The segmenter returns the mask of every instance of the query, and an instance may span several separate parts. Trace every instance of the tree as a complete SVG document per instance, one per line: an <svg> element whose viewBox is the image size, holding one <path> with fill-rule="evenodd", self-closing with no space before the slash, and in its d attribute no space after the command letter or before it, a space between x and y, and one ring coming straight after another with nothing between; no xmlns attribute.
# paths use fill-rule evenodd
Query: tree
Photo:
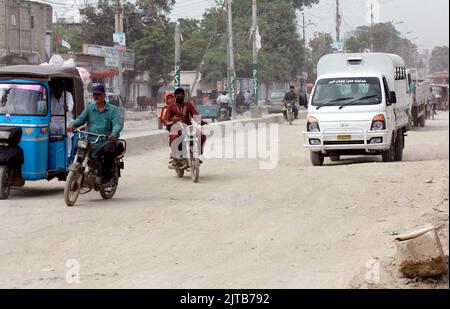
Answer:
<svg viewBox="0 0 450 309"><path fill-rule="evenodd" d="M99 0L97 6L89 5L79 11L83 19L81 26L81 32L82 40L87 43L108 46L113 46L112 36L115 31L115 2L111 0ZM124 31L127 37L127 42L132 43L137 39L142 36L142 30L144 26L142 19L142 14L138 8L132 3L127 1L122 3L122 7L124 19Z"/></svg>
<svg viewBox="0 0 450 309"><path fill-rule="evenodd" d="M260 73L261 80L266 82L275 81L283 82L292 80L299 74L304 61L303 56L303 44L297 29L296 18L296 10L319 1L316 0L299 0L295 1L287 0L272 1L268 0L258 0L259 20L260 33L263 39L263 48L259 51ZM203 74L203 79L211 81L222 80L227 76L227 55L226 13L219 6L206 12L200 26L188 41L183 43L183 57L191 57L191 67L199 67L202 59L202 54L208 45L212 46L207 52L201 70ZM236 72L239 77L252 78L252 42L250 38L250 32L252 20L251 3L246 0L233 0L233 32L234 36ZM185 52L185 46L192 48L193 52L189 49Z"/></svg>
<svg viewBox="0 0 450 309"><path fill-rule="evenodd" d="M433 49L430 61L430 69L431 73L433 73L445 71L449 72L449 47L447 46L443 46L441 47L436 47Z"/></svg>
<svg viewBox="0 0 450 309"><path fill-rule="evenodd" d="M82 52L82 44L83 40L82 37L82 33L80 27L76 25L56 24L58 25L53 26L52 33L52 50L54 51L58 48L56 47L57 43L57 37L59 36L66 41L72 46L70 51L75 52ZM68 51L66 48L59 46L58 50L63 52Z"/></svg>
<svg viewBox="0 0 450 309"><path fill-rule="evenodd" d="M406 62L407 66L413 67L417 67L421 64L418 61L418 55L417 46L408 39L402 37L402 35L391 22L387 23L379 23L374 25L373 32L373 40L374 52L392 53L400 55ZM366 26L359 26L346 41L346 47L348 52L362 52L366 49L370 49L370 27Z"/></svg>
<svg viewBox="0 0 450 309"><path fill-rule="evenodd" d="M136 53L136 66L143 71L149 71L151 80L157 81L162 79L166 85L170 79L170 74L173 70L174 64L174 36L175 28L174 23L170 23L168 19L164 18L160 18L148 23L143 29L143 34L142 38L134 42L132 46Z"/></svg>
<svg viewBox="0 0 450 309"><path fill-rule="evenodd" d="M333 52L332 48L333 38L329 33L320 32L315 34L314 38L311 40L309 44L311 48L312 52L311 57L312 61L306 65L309 78L310 81L314 81L317 77L317 73L315 69L320 59L324 56Z"/></svg>

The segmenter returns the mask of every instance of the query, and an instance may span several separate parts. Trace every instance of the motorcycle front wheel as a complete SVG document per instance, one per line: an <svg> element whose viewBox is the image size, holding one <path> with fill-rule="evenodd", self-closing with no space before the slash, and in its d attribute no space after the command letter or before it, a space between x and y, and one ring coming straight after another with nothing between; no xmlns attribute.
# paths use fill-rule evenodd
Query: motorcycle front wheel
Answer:
<svg viewBox="0 0 450 309"><path fill-rule="evenodd" d="M191 177L193 182L196 183L199 181L200 171L200 161L201 160L192 158L191 161Z"/></svg>
<svg viewBox="0 0 450 309"><path fill-rule="evenodd" d="M80 173L73 171L71 171L68 176L66 181L65 188L64 192L65 202L68 207L70 207L74 206L79 196L81 188L82 188L83 180L83 175Z"/></svg>

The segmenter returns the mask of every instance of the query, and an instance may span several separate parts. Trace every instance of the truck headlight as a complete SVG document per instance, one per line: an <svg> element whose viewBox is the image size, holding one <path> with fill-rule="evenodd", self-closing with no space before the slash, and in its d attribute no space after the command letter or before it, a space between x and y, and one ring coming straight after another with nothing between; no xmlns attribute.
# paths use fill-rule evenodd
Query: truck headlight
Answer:
<svg viewBox="0 0 450 309"><path fill-rule="evenodd" d="M379 131L386 130L386 125L385 116L383 115L378 115L373 119L371 129L373 131Z"/></svg>
<svg viewBox="0 0 450 309"><path fill-rule="evenodd" d="M309 116L307 120L307 131L310 132L320 132L320 127L318 122L316 118L312 116Z"/></svg>

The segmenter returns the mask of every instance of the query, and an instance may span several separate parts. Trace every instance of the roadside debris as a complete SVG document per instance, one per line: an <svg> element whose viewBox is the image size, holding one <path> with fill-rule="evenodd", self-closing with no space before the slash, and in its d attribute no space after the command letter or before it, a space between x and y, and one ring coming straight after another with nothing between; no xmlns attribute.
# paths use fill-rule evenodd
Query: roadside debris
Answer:
<svg viewBox="0 0 450 309"><path fill-rule="evenodd" d="M426 227L399 236L395 239L397 248L397 253L396 258L399 272L407 278L426 278L435 277L444 273L447 272L447 265L446 260L440 240L435 227Z"/></svg>

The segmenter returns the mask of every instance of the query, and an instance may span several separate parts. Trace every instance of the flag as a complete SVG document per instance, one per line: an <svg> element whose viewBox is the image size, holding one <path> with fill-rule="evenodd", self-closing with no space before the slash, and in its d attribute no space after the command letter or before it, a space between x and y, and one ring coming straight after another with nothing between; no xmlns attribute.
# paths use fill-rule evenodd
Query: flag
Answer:
<svg viewBox="0 0 450 309"><path fill-rule="evenodd" d="M259 32L259 27L257 27L255 31L252 27L250 34L250 38L253 39L254 34L256 37L256 47L258 52L261 48L262 50L262 40L261 36Z"/></svg>
<svg viewBox="0 0 450 309"><path fill-rule="evenodd" d="M58 35L57 38L57 42L58 46L61 46L66 48L70 50L71 49L71 45L68 42L61 38L62 37Z"/></svg>

